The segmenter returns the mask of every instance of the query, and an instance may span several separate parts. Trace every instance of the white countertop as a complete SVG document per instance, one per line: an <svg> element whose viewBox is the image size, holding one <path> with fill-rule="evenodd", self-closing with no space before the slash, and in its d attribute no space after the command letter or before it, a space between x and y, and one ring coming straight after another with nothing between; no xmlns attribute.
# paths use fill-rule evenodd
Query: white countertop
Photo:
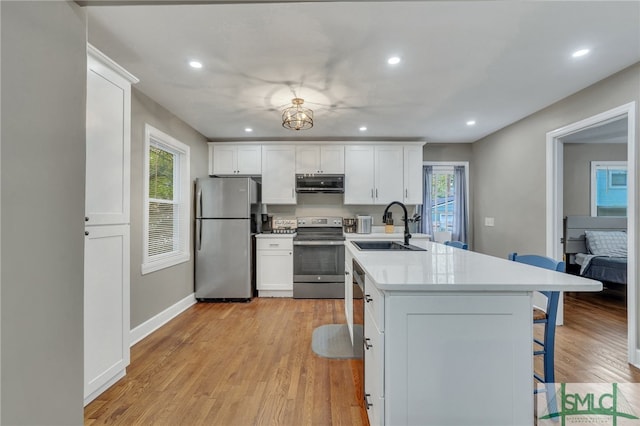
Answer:
<svg viewBox="0 0 640 426"><path fill-rule="evenodd" d="M350 240L375 239L396 239L403 242L404 236L404 232L384 233L386 232L373 232L368 234L350 233L345 233L344 235L347 240L352 241ZM412 233L412 239L421 239L423 240L430 239L431 236L428 234L416 233Z"/></svg>
<svg viewBox="0 0 640 426"><path fill-rule="evenodd" d="M387 291L444 291L451 292L464 291L528 291L541 290L564 291L600 291L603 283L569 274L561 273L512 261L506 260L507 252L504 259L417 239L411 240L411 244L427 249L427 251L361 251L352 244L352 239L346 243L347 248L380 290Z"/></svg>

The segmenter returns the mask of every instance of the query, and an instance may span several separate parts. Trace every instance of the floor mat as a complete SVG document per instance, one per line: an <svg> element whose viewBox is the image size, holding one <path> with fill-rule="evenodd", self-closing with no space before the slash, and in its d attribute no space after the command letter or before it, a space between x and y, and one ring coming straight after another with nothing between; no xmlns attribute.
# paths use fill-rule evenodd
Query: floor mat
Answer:
<svg viewBox="0 0 640 426"><path fill-rule="evenodd" d="M312 340L312 349L317 355L328 358L344 359L357 358L362 358L363 347L362 343L352 346L347 324L329 324L318 327L313 331ZM354 342L362 342L362 325L354 325Z"/></svg>

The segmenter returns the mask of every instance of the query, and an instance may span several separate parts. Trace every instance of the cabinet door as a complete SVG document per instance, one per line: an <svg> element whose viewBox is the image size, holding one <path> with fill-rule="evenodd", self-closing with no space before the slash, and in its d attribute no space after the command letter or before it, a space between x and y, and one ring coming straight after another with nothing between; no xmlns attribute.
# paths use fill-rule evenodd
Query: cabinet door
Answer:
<svg viewBox="0 0 640 426"><path fill-rule="evenodd" d="M86 204L85 213L88 225L118 224L129 223L130 185L130 82L89 56L88 59L86 112Z"/></svg>
<svg viewBox="0 0 640 426"><path fill-rule="evenodd" d="M295 146L289 145L272 145L270 146L264 146L262 150L262 203L267 204L296 204L295 181Z"/></svg>
<svg viewBox="0 0 640 426"><path fill-rule="evenodd" d="M293 290L293 258L291 250L259 250L257 254L257 290Z"/></svg>
<svg viewBox="0 0 640 426"><path fill-rule="evenodd" d="M238 174L245 175L260 175L262 172L262 166L261 145L238 145L237 150L237 168Z"/></svg>
<svg viewBox="0 0 640 426"><path fill-rule="evenodd" d="M344 174L345 166L344 162L345 157L343 145L322 145L320 151L320 157L321 161L320 168L321 173L326 174Z"/></svg>
<svg viewBox="0 0 640 426"><path fill-rule="evenodd" d="M359 145L345 146L345 181L344 204L373 204L375 183L374 178L374 171L375 159L373 146Z"/></svg>
<svg viewBox="0 0 640 426"><path fill-rule="evenodd" d="M371 426L384 424L384 334L378 331L373 321L371 313L369 309L365 309L365 340L364 359L365 365L364 374L365 402L369 420Z"/></svg>
<svg viewBox="0 0 640 426"><path fill-rule="evenodd" d="M302 146L296 146L296 173L303 174L320 174L320 146L316 145L304 145Z"/></svg>
<svg viewBox="0 0 640 426"><path fill-rule="evenodd" d="M212 162L213 166L210 174L215 175L231 175L236 174L237 166L237 151L236 147L231 145L227 146L225 145L213 145L212 154Z"/></svg>
<svg viewBox="0 0 640 426"><path fill-rule="evenodd" d="M84 390L85 403L94 398L94 394L119 375L123 375L130 358L129 349L129 296L130 265L129 260L129 225L117 225L111 226L87 227L85 241L84 308Z"/></svg>
<svg viewBox="0 0 640 426"><path fill-rule="evenodd" d="M375 153L375 204L387 204L393 201L401 201L403 198L403 151L402 146L376 146Z"/></svg>
<svg viewBox="0 0 640 426"><path fill-rule="evenodd" d="M423 188L422 174L423 156L422 154L423 150L422 146L404 146L404 180L404 204L423 204L422 196Z"/></svg>

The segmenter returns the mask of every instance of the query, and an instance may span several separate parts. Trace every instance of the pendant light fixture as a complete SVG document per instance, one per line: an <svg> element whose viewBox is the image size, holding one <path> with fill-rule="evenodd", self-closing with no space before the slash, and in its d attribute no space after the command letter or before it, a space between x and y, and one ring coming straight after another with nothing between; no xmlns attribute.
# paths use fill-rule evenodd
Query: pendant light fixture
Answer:
<svg viewBox="0 0 640 426"><path fill-rule="evenodd" d="M293 98L291 106L284 109L282 113L282 126L288 129L295 130L305 130L313 127L313 110L303 107L304 99L300 98Z"/></svg>

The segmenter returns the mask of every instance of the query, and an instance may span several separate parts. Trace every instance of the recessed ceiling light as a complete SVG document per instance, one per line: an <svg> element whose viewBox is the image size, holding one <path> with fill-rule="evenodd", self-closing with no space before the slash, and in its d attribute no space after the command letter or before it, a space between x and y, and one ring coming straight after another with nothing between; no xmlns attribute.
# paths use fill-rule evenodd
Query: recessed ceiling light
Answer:
<svg viewBox="0 0 640 426"><path fill-rule="evenodd" d="M366 126L362 126L358 129L361 131L366 131L367 129L367 127Z"/></svg>
<svg viewBox="0 0 640 426"><path fill-rule="evenodd" d="M470 120L466 122L467 127L468 126L472 126L476 124L476 121L474 120Z"/></svg>
<svg viewBox="0 0 640 426"><path fill-rule="evenodd" d="M252 128L248 127L247 126L244 130L246 131L244 132L252 132L253 130Z"/></svg>
<svg viewBox="0 0 640 426"><path fill-rule="evenodd" d="M199 69L203 67L202 63L198 61L191 61L190 60L189 65L193 68Z"/></svg>
<svg viewBox="0 0 640 426"><path fill-rule="evenodd" d="M588 49L581 49L576 51L572 54L573 59L574 58L576 58L581 57L586 55L591 51Z"/></svg>
<svg viewBox="0 0 640 426"><path fill-rule="evenodd" d="M399 63L400 63L401 60L400 57L394 56L389 58L388 57L387 63L391 65L395 65Z"/></svg>

